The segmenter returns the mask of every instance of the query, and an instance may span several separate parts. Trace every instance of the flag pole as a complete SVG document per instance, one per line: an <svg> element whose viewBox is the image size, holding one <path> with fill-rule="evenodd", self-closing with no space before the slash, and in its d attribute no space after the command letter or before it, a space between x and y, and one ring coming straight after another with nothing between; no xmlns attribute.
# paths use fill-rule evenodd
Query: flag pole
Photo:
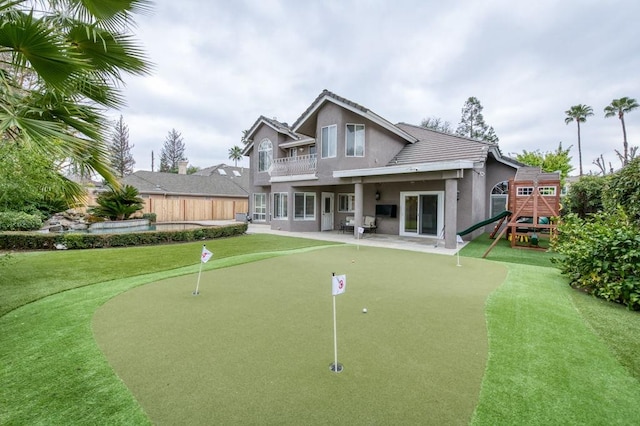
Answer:
<svg viewBox="0 0 640 426"><path fill-rule="evenodd" d="M193 295L199 295L199 286L203 262L200 262L200 266L198 275L196 288L194 292L193 291Z"/></svg>
<svg viewBox="0 0 640 426"><path fill-rule="evenodd" d="M202 253L200 259L200 264L196 288L194 292L191 294L195 295L199 295L199 287L201 275L202 267L203 263L206 263L213 254L206 249L206 245L202 245Z"/></svg>
<svg viewBox="0 0 640 426"><path fill-rule="evenodd" d="M333 298L333 320L334 342L334 372L337 373L339 372L338 362L337 339L337 331L336 308L336 296L334 293ZM332 273L332 276L335 276L335 273Z"/></svg>
<svg viewBox="0 0 640 426"><path fill-rule="evenodd" d="M457 265L458 267L462 266L460 263L459 244L461 237L458 235L456 235L456 249L457 261Z"/></svg>

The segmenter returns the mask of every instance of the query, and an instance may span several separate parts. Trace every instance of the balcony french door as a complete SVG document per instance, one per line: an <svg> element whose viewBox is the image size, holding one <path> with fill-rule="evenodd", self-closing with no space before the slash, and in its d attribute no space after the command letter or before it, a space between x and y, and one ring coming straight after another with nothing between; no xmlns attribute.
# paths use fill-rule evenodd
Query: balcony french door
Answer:
<svg viewBox="0 0 640 426"><path fill-rule="evenodd" d="M400 235L407 236L424 236L437 237L443 232L444 214L444 192L440 191L428 191L426 192L401 192L400 197L401 218L400 227Z"/></svg>

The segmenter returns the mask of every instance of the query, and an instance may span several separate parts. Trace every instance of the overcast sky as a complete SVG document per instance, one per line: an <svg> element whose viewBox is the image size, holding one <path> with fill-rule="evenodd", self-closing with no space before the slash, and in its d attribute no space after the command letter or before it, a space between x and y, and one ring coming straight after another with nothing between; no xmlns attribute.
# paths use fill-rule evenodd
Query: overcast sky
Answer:
<svg viewBox="0 0 640 426"><path fill-rule="evenodd" d="M486 123L494 127L503 154L555 149L560 141L571 150L576 174L578 167L576 123L564 124L565 112L573 104L591 105L595 114L582 125L583 168L598 171L591 162L601 154L618 169L619 163L613 149L622 149L622 129L618 118L604 118L603 108L613 99L625 96L640 99L640 2L636 0L545 0L529 1L497 0L397 0L393 1L335 0L265 0L255 1L201 0L157 0L152 14L137 17L136 35L156 68L149 77L127 77L124 91L128 106L110 116L115 120L121 112L129 130L137 170L151 170L151 151L158 170L161 148L171 128L181 132L190 164L202 168L222 163L233 164L227 153L261 114L292 124L325 88L364 106L392 122L420 123L425 117L439 117L457 127L465 100L472 95L481 100ZM640 145L640 108L625 117L630 145ZM249 166L246 158L238 165Z"/></svg>

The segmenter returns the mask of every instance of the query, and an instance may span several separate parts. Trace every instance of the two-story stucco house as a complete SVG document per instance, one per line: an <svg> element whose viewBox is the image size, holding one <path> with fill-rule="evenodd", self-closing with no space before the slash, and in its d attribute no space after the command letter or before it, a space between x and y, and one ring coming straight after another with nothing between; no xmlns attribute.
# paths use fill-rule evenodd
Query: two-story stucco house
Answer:
<svg viewBox="0 0 640 426"><path fill-rule="evenodd" d="M403 123L393 124L365 107L325 90L312 103L291 126L261 115L249 130L246 137L251 140L243 153L250 158L249 214L254 222L270 224L271 228L289 231L324 231L338 229L348 216L355 219L354 234L366 216L375 216L377 232L405 236L444 237L446 248L456 248L456 232L505 209L504 182L515 175L518 163L501 155L497 145L443 133Z"/></svg>

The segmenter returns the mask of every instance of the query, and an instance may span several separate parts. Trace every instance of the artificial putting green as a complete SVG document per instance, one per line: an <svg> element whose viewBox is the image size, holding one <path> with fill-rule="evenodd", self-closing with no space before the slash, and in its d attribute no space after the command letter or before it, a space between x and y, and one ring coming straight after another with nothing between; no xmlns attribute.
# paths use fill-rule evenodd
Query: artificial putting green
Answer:
<svg viewBox="0 0 640 426"><path fill-rule="evenodd" d="M368 247L341 246L284 256L202 273L199 296L192 296L198 274L172 278L135 288L110 300L97 311L92 323L97 343L120 378L125 382L153 424L468 424L476 405L487 359L488 344L484 309L487 296L505 280L506 268L500 264L467 258L459 268L454 257ZM337 297L338 339L339 360L345 371L336 375L328 369L333 359L333 335L331 273L347 274L347 292Z"/></svg>

